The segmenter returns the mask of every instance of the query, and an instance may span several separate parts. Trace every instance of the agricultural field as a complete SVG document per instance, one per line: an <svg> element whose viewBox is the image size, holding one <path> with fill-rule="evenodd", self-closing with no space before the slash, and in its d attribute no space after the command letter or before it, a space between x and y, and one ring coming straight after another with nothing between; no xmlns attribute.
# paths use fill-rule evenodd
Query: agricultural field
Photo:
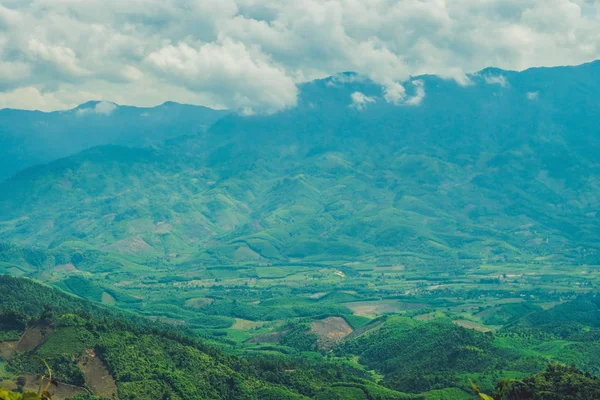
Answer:
<svg viewBox="0 0 600 400"><path fill-rule="evenodd" d="M123 267L117 270L104 267L111 262L100 262L105 270L70 268L30 271L28 275L85 299L138 314L150 320L193 332L209 344L235 355L254 358L267 356L329 359L359 370L399 393L420 393L427 399L467 399L472 394L468 381L475 379L484 390L492 391L497 380L509 377L520 378L542 371L548 362L557 361L574 364L587 371L598 371L596 357L600 357L600 345L588 331L598 327L595 317L585 311L570 313L567 318L578 318L573 332L539 321L545 318L554 321L597 291L599 267L587 265L576 266L559 264L549 269L546 263L489 263L433 273L425 267L369 265L368 261L287 264L262 266L245 263L239 265L207 266L186 260L149 262L147 258L131 256L121 260L117 254L104 253L97 256L101 260L118 260ZM4 341L0 350L8 355L25 345L49 353L62 345L43 338L35 327L24 333L18 342ZM425 353L447 358L446 364L465 363L463 367L452 370L437 370L436 362L417 355ZM332 396L344 392L348 398L363 398L365 392L361 388L333 387L328 390ZM417 381L419 367L432 371L431 380ZM455 360L456 355L471 351L476 360ZM412 369L390 369L390 365L412 365ZM62 340L69 340L69 330L60 332ZM103 370L91 363L85 369ZM79 350L85 355L86 344ZM99 387L98 391L115 390Z"/></svg>

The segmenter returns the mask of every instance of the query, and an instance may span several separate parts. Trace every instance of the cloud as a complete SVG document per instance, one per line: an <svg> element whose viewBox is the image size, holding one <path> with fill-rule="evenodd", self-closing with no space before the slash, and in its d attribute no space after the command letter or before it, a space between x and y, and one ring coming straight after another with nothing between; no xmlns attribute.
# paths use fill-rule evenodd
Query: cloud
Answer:
<svg viewBox="0 0 600 400"><path fill-rule="evenodd" d="M357 74L351 73L338 73L331 76L329 80L327 81L326 86L331 87L339 87L347 84L356 83L361 83L366 81L365 77Z"/></svg>
<svg viewBox="0 0 600 400"><path fill-rule="evenodd" d="M504 76L500 75L487 75L483 77L485 78L484 79L487 84L494 85L498 85L504 88L508 87L509 85L508 81L507 80Z"/></svg>
<svg viewBox="0 0 600 400"><path fill-rule="evenodd" d="M539 97L539 92L535 91L537 92L528 92L526 95L528 99L533 101L538 99Z"/></svg>
<svg viewBox="0 0 600 400"><path fill-rule="evenodd" d="M114 110L116 110L118 106L114 103L106 101L102 101L95 105L94 111L97 114L109 116Z"/></svg>
<svg viewBox="0 0 600 400"><path fill-rule="evenodd" d="M269 57L256 48L250 48L242 43L227 39L217 43L199 43L194 46L184 43L166 46L148 55L146 63L158 74L169 80L177 82L194 90L207 90L217 93L222 102L229 108L243 109L249 112L255 109L262 109L268 112L272 112L296 105L298 89L292 79L286 75L285 70L272 62Z"/></svg>
<svg viewBox="0 0 600 400"><path fill-rule="evenodd" d="M384 99L395 104L420 103L419 87L415 95L407 96L411 89L410 77L430 73L451 78L464 85L472 84L467 74L489 66L517 70L543 65L577 64L600 58L600 2L588 0L373 0L367 1L345 0L104 0L4 0L0 6L0 98L7 106L50 109L72 107L74 102L92 95L126 104L149 106L169 100L256 112L271 112L295 106L298 83L351 70L382 85ZM488 83L503 85L508 83L497 77L487 77ZM16 92L26 95L18 99Z"/></svg>
<svg viewBox="0 0 600 400"><path fill-rule="evenodd" d="M406 90L402 84L398 82L386 82L383 86L384 94L384 98L387 102L396 104L400 104L404 100L406 96Z"/></svg>
<svg viewBox="0 0 600 400"><path fill-rule="evenodd" d="M354 108L358 110L363 110L366 106L366 105L370 103L374 103L376 101L374 97L370 97L360 92L355 92L351 94L351 98L352 102L350 106L352 108Z"/></svg>
<svg viewBox="0 0 600 400"><path fill-rule="evenodd" d="M31 75L31 68L29 64L23 62L15 61L7 61L9 62L0 61L0 90L5 89L10 89L17 85L27 81L27 80Z"/></svg>
<svg viewBox="0 0 600 400"><path fill-rule="evenodd" d="M406 104L414 106L416 106L420 105L425 97L426 93L425 92L424 82L421 80L416 80L411 82L415 87L415 95L411 97L406 100Z"/></svg>
<svg viewBox="0 0 600 400"><path fill-rule="evenodd" d="M109 116L112 112L118 108L118 105L112 102L106 101L101 101L96 103L94 107L90 107L82 108L77 109L76 114L78 116L83 116L93 114L105 116Z"/></svg>

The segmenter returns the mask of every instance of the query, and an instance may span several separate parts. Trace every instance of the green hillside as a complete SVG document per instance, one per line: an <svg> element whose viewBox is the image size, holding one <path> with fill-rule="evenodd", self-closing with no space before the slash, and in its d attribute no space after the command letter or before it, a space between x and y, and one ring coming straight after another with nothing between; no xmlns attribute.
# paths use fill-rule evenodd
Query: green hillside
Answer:
<svg viewBox="0 0 600 400"><path fill-rule="evenodd" d="M291 359L286 362L247 360L229 356L214 348L200 343L190 332L98 306L25 279L4 276L0 277L0 317L2 386L28 385L47 372L42 360L46 361L52 372L53 381L50 391L59 395L68 389L77 394L93 393L101 397L112 397L112 391L123 399L161 398L184 399L297 399L315 396L334 383L340 381L368 383L367 376L357 370L324 362L317 366L304 362L296 362ZM292 379L287 378L284 369L297 369Z"/></svg>
<svg viewBox="0 0 600 400"><path fill-rule="evenodd" d="M199 341L198 336L182 325L166 325L110 308L105 308L27 279L1 275L0 283L0 386L15 391L36 391L40 385L47 388L53 399L72 398L86 399L118 397L122 399L166 398L175 399L348 399L424 399L443 398L470 399L474 395L470 382L475 380L483 392L494 393L496 386L504 391L508 399L532 399L551 391L556 398L593 399L599 394L598 382L594 377L575 368L554 364L546 369L545 365L552 360L567 362L568 357L588 370L596 363L595 349L600 341L595 321L600 312L593 301L582 299L551 312L563 316L563 321L580 325L566 337L536 326L526 327L531 319L547 318L548 311L538 311L519 319L520 331L511 327L492 334L465 329L443 317L425 322L419 313L413 317L390 317L375 324L364 325L363 333L336 346L331 352L299 347L300 342L313 340L302 325L282 327L280 344L272 344L270 349L247 348L232 355ZM294 346L302 353L284 352L286 346ZM560 355L552 350L557 345L564 346ZM563 311L567 308L576 314L571 318Z"/></svg>
<svg viewBox="0 0 600 400"><path fill-rule="evenodd" d="M554 389L563 398L595 399L600 366L599 254L600 210L600 105L599 62L573 67L538 69L517 72L489 69L470 75L471 86L433 76L419 77L427 94L419 106L397 106L378 100L361 110L349 106L354 92L376 97L382 87L352 74L302 84L298 107L270 115L194 114L194 108L168 104L154 111L160 122L146 144L107 140L84 145L69 156L23 170L0 183L0 274L0 324L0 385L16 392L38 387L41 375L53 371L54 398L119 395L121 399L337 399L383 400L394 399L473 399L472 380L486 393L512 399L544 398ZM119 124L133 138L139 110L118 108L111 123L94 116L89 128L101 130ZM194 129L203 117L210 118L210 128ZM505 80L505 85L489 84L490 77ZM74 116L68 112L53 127Z"/></svg>
<svg viewBox="0 0 600 400"><path fill-rule="evenodd" d="M186 258L195 263L226 264L346 260L391 260L432 267L455 268L482 262L526 262L542 256L573 264L597 262L598 207L600 199L595 165L600 143L592 128L597 120L597 103L592 100L600 89L589 81L585 92L576 88L600 70L600 62L572 68L534 69L519 73L493 70L511 83L506 87L489 84L474 74L475 85L465 87L434 77L422 77L429 94L420 107L395 107L381 102L362 112L348 108L349 94L358 89L368 94L378 88L367 81L333 88L327 80L304 84L299 107L271 116L225 117L204 133L177 139L149 150L102 146L40 167L25 170L0 186L0 240L53 248L67 241L79 240L105 251L168 258ZM529 91L543 92L535 102L527 98ZM445 112L448 101L454 105L452 115ZM567 107L566 98L582 107ZM560 85L550 86L559 77Z"/></svg>

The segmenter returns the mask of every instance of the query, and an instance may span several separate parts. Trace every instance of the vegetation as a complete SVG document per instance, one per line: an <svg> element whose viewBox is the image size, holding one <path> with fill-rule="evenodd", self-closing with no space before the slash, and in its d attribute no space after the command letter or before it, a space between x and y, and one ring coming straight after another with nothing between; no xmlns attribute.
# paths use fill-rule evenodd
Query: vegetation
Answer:
<svg viewBox="0 0 600 400"><path fill-rule="evenodd" d="M53 372L52 395L136 398L204 399L472 399L478 392L497 398L547 398L552 390L564 398L594 398L600 367L600 278L598 158L600 142L592 133L600 125L598 108L600 62L574 68L538 69L517 73L495 70L482 72L502 75L508 85L488 85L484 75L473 75L469 86L431 76L421 77L428 94L419 107L399 107L376 101L360 112L347 106L354 91L377 97L380 87L350 74L345 84L332 78L303 84L298 107L274 115L228 116L169 103L149 112L156 126L147 143L131 141L140 110L120 107L102 125L90 115L75 121L73 111L59 114L27 113L32 118L22 125L24 138L39 135L38 127L87 126L89 133L121 125L128 135L110 131L97 143L74 143L67 157L24 170L0 183L0 274L0 325L0 385L21 394L38 385L46 361ZM7 115L18 122L18 112L0 112L0 124ZM1 145L7 160L22 159ZM11 172L0 160L0 177Z"/></svg>

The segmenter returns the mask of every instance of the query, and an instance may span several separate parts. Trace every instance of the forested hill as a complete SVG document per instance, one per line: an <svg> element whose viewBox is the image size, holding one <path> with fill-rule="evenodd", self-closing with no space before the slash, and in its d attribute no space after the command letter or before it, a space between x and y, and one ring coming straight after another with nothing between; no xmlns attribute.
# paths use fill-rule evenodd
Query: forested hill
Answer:
<svg viewBox="0 0 600 400"><path fill-rule="evenodd" d="M258 400L299 399L308 398L300 392L313 396L338 380L359 381L364 378L357 371L341 369L334 373L327 364L312 366L299 364L295 379L284 378L291 373L284 370L294 368L294 362L282 363L271 362L269 370L263 370L245 360L228 356L213 347L204 345L186 331L178 331L174 325L168 328L144 319L106 309L26 279L9 277L2 274L0 278L0 365L2 373L0 386L15 390L24 385L26 390L37 391L40 376L52 372L53 381L49 388L56 398L91 398L85 393L93 393L103 398L111 398L115 395L122 399L254 399Z"/></svg>
<svg viewBox="0 0 600 400"><path fill-rule="evenodd" d="M176 139L150 149L100 146L50 164L25 170L0 185L0 240L53 248L75 240L105 251L148 256L189 258L194 263L231 265L246 262L274 263L301 260L308 262L356 260L452 268L484 262L527 262L543 258L571 264L597 264L600 229L600 172L597 167L600 148L599 62L573 67L535 69L519 72L486 69L470 76L468 85L433 76L422 76L406 83L409 104L394 105L383 100L381 87L355 74L345 74L305 84L297 107L274 115L228 116L218 121L208 131ZM371 100L356 104L356 92Z"/></svg>
<svg viewBox="0 0 600 400"><path fill-rule="evenodd" d="M421 327L399 329L397 322L372 334L370 341L361 340L338 351L362 351L361 363L384 363L375 367L387 377L378 385L374 376L357 366L323 357L300 358L273 353L260 356L244 353L243 357L228 356L214 348L203 344L190 333L172 326L168 329L151 321L101 307L23 278L15 278L1 275L0 283L0 396L8 396L6 389L18 392L37 392L40 387L47 388L53 399L73 398L90 400L117 396L122 399L237 399L274 400L297 399L337 400L348 399L381 400L422 400L452 396L453 390L433 391L426 395L408 394L393 390L394 385L412 389L416 392L424 385L441 385L443 380L431 380L434 375L413 372L423 371L425 359L448 356L457 362L432 367L429 372L447 375L451 371L460 374L463 367L475 372L487 367L481 361L497 363L502 353L509 358L503 362L517 364L519 360L502 347L492 350L491 337L448 325L439 325L444 332L427 328L425 334L421 333L423 348L415 342L408 346L402 346L402 341L417 333ZM572 367L551 364L545 372L526 378L498 383L497 399L560 399L595 400L600 394L600 384L597 379ZM391 363L384 358L374 359L374 349L379 346L381 354L404 356L406 361ZM428 351L408 363L407 352ZM396 335L399 347L388 344L390 334ZM388 368L399 368L407 374L388 374ZM461 375L462 387L468 387L468 379L465 375ZM42 378L52 373L52 381ZM582 321L589 322L590 318L577 317Z"/></svg>

